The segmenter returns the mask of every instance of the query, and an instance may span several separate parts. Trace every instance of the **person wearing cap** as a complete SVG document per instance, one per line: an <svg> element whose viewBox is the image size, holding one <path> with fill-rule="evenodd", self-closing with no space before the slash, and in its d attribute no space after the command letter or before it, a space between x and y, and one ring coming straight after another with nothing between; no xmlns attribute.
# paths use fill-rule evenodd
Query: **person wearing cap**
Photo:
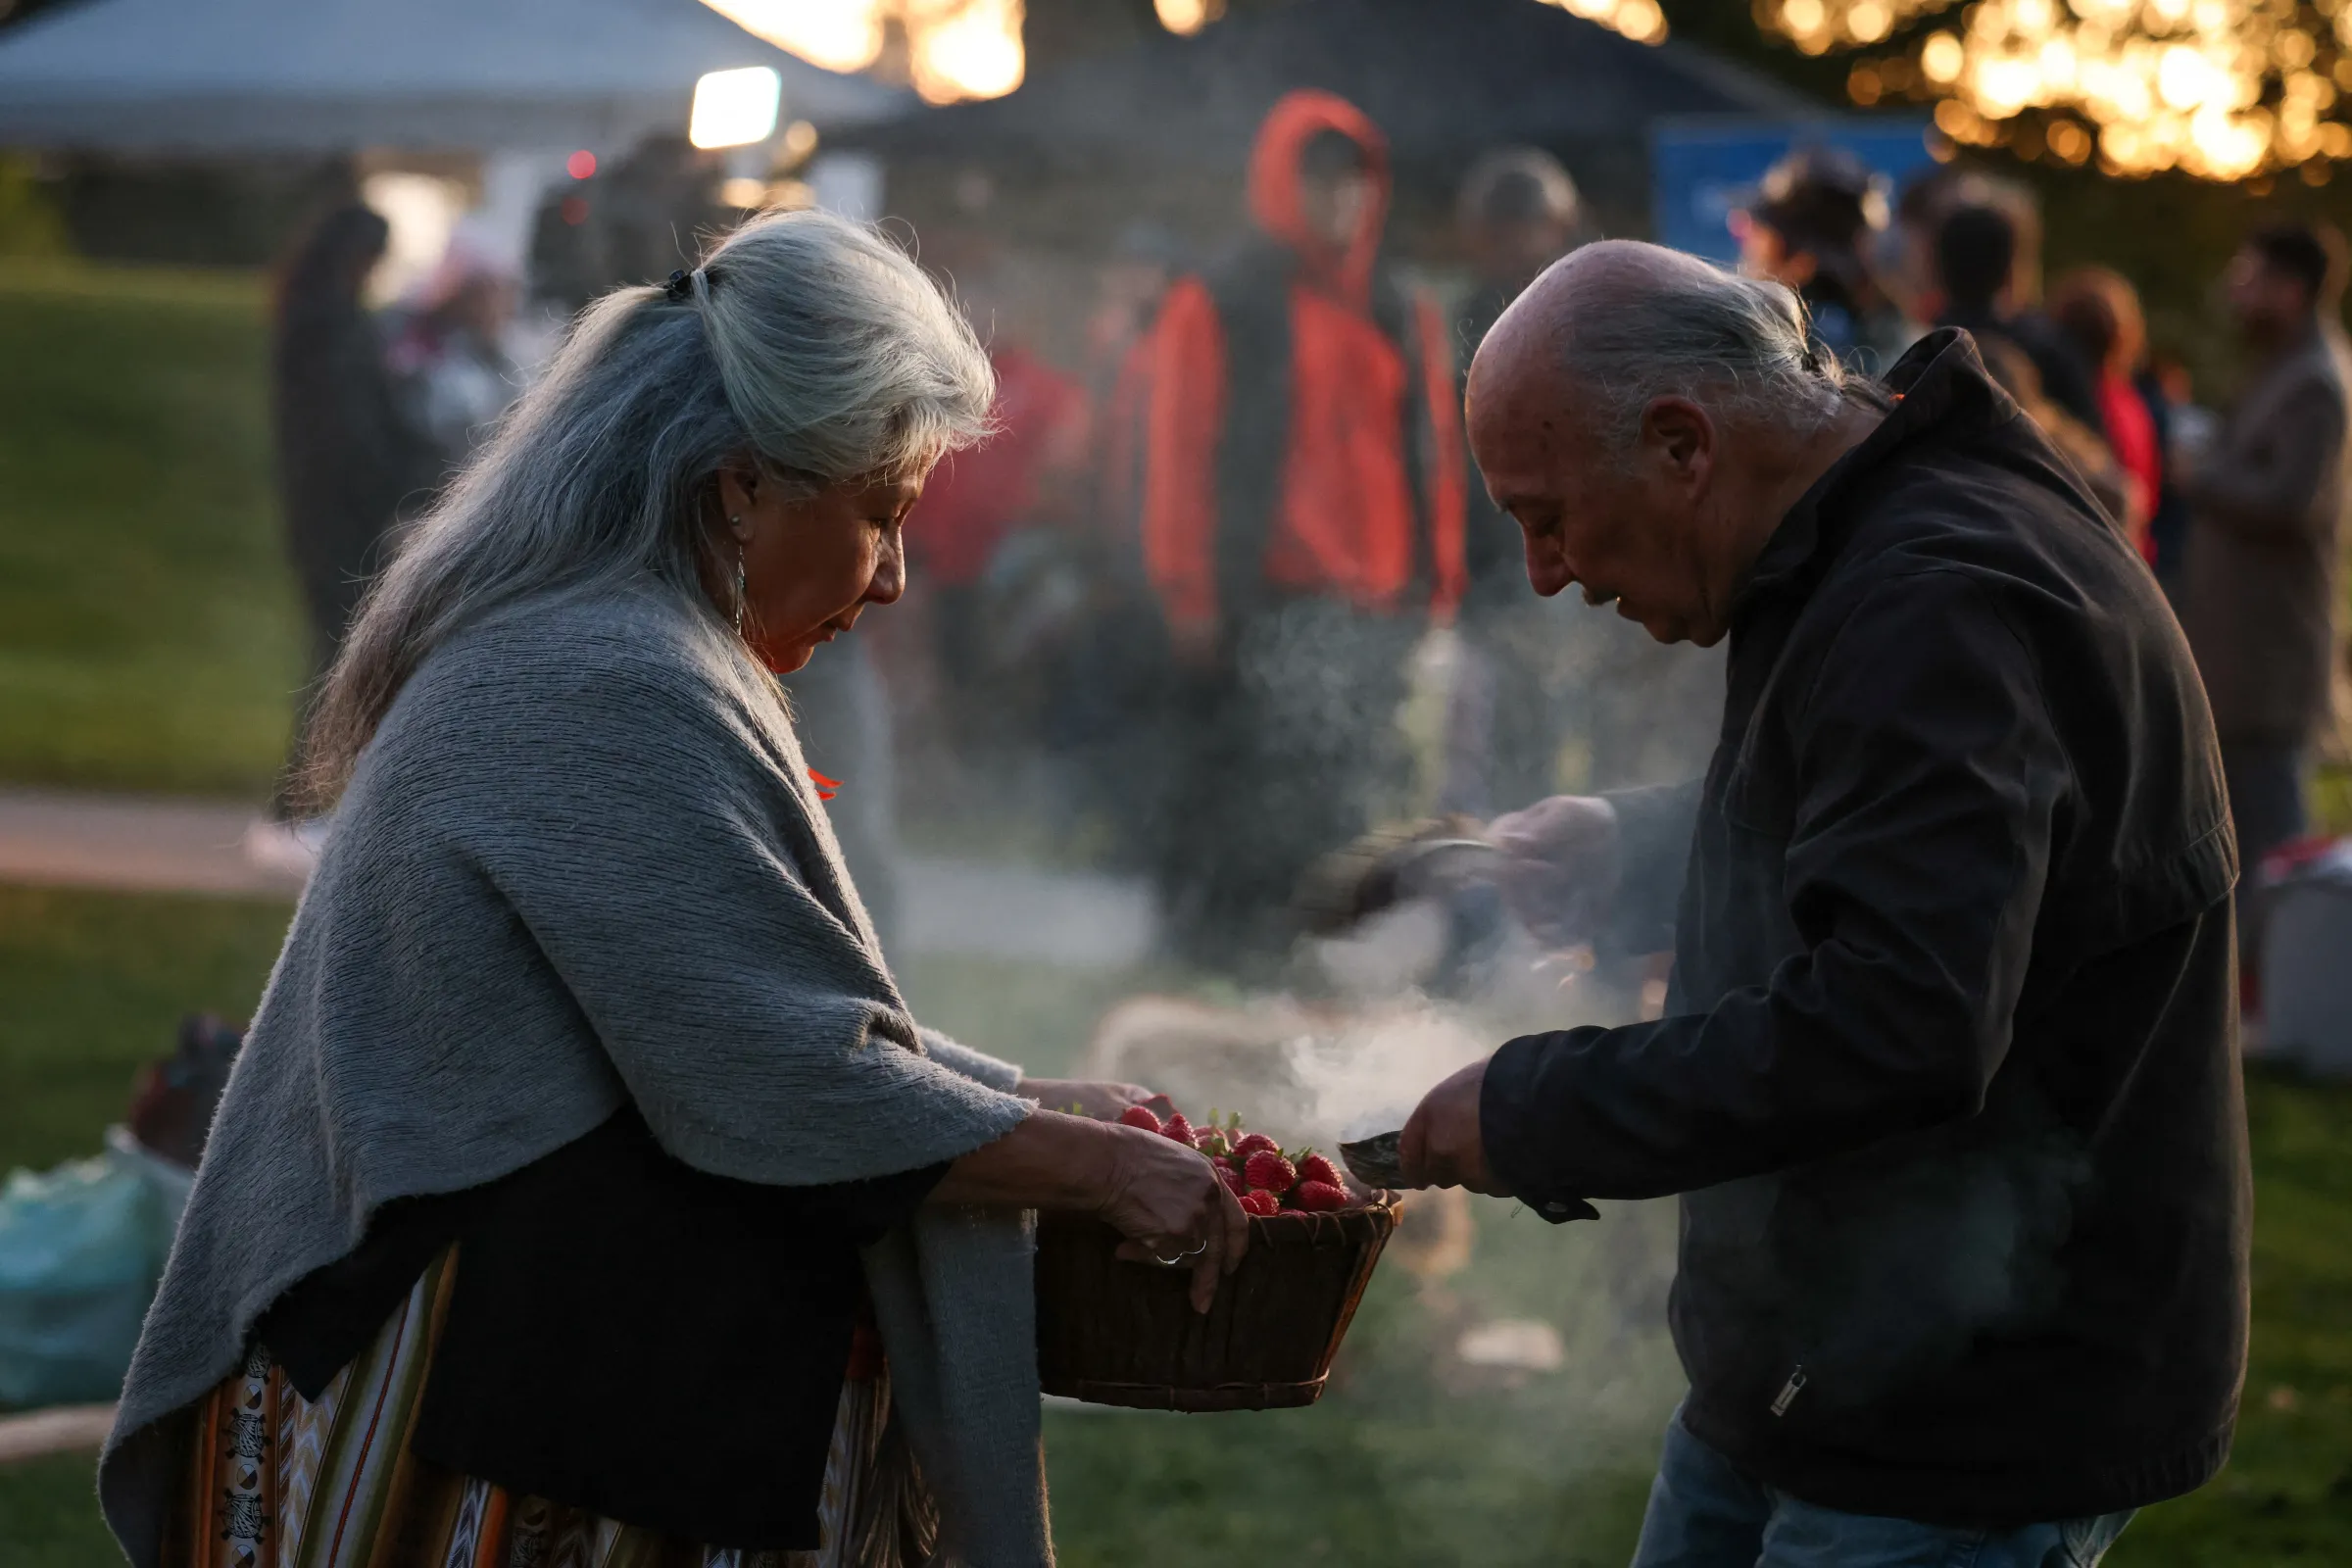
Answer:
<svg viewBox="0 0 2352 1568"><path fill-rule="evenodd" d="M1895 307L1876 279L1865 257L1872 241L1888 223L1885 182L1849 152L1832 147L1798 148L1773 166L1732 221L1741 249L1741 268L1748 275L1779 282L1796 292L1810 311L1814 334L1851 367L1867 372L1885 368L1919 336L1919 329Z"/></svg>

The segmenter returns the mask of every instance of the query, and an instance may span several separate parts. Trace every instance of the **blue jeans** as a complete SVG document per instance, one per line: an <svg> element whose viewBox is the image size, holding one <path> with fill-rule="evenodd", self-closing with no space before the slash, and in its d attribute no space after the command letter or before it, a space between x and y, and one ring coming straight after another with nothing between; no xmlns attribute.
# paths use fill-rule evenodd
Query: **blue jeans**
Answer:
<svg viewBox="0 0 2352 1568"><path fill-rule="evenodd" d="M1814 1505L1753 1481L1686 1430L1679 1411L1670 1423L1632 1568L2093 1568L2132 1516L2131 1512L1992 1531L1936 1526L1894 1518L1846 1513Z"/></svg>

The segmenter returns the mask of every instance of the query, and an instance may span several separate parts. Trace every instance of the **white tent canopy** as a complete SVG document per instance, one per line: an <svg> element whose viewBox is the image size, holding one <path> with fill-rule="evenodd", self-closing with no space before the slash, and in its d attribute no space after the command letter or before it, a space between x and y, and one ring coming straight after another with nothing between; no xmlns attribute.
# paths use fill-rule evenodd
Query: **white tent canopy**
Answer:
<svg viewBox="0 0 2352 1568"><path fill-rule="evenodd" d="M770 66L783 78L783 119L807 119L822 129L890 116L909 101L905 93L813 67L759 39L696 0L84 0L38 16L0 35L0 145L193 154L576 147L616 153L655 130L684 131L696 79L710 71Z"/></svg>

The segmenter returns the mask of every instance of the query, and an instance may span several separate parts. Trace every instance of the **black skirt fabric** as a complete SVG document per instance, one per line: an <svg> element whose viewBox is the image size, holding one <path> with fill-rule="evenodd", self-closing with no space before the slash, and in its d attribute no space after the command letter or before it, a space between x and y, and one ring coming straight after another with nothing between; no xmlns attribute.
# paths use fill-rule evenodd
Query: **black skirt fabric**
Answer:
<svg viewBox="0 0 2352 1568"><path fill-rule="evenodd" d="M825 1461L864 1290L858 1250L909 1217L948 1169L945 1163L872 1180L807 1188L772 1187L709 1175L667 1154L632 1107L560 1151L487 1187L385 1204L359 1250L295 1285L264 1315L257 1334L300 1393L313 1399L368 1344L433 1255L455 1242L459 1274L410 1446L419 1457L468 1475L677 1538L747 1549L814 1549Z"/></svg>

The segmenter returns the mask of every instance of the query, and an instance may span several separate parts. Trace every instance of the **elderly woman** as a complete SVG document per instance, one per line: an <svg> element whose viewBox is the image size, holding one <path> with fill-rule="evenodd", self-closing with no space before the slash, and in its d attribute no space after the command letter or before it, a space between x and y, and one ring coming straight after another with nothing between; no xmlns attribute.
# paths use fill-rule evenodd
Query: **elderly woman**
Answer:
<svg viewBox="0 0 2352 1568"><path fill-rule="evenodd" d="M107 1517L134 1564L848 1564L1048 1562L1026 1211L1093 1210L1164 1262L1190 1257L1199 1307L1241 1256L1247 1223L1204 1160L1171 1141L1043 1104L1112 1114L1141 1089L1045 1083L916 1026L879 954L772 679L903 589L899 525L939 455L980 435L993 390L986 359L961 318L904 255L872 229L808 212L748 224L690 274L606 296L372 592L322 695L313 749L338 825L299 910L225 1098L99 1475Z"/></svg>

